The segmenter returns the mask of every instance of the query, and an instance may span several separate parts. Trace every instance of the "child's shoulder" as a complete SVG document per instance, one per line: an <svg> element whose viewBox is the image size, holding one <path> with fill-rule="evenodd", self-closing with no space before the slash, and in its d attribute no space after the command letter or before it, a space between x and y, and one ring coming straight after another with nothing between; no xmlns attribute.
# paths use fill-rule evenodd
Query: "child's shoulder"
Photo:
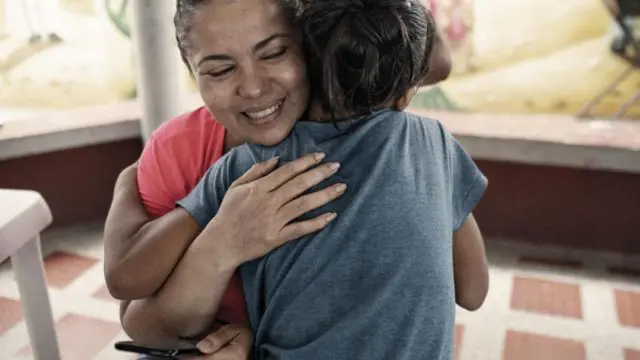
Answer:
<svg viewBox="0 0 640 360"><path fill-rule="evenodd" d="M379 122L385 122L390 120L395 123L389 123L389 125L403 123L411 126L415 126L428 128L439 129L441 126L440 122L434 119L427 117L408 111L385 110L375 114L373 118Z"/></svg>
<svg viewBox="0 0 640 360"><path fill-rule="evenodd" d="M378 124L383 124L391 129L388 131L403 131L407 130L413 134L421 134L423 138L443 139L447 134L446 130L440 121L411 112L407 111L389 111L381 114L378 118Z"/></svg>
<svg viewBox="0 0 640 360"><path fill-rule="evenodd" d="M219 162L221 167L225 168L233 177L239 177L256 163L267 161L276 156L281 154L280 145L272 146L266 146L262 145L246 143L233 148L222 157Z"/></svg>
<svg viewBox="0 0 640 360"><path fill-rule="evenodd" d="M435 119L407 111L401 112L405 115L406 121L420 127L427 128L439 132L444 130L442 126L441 122Z"/></svg>

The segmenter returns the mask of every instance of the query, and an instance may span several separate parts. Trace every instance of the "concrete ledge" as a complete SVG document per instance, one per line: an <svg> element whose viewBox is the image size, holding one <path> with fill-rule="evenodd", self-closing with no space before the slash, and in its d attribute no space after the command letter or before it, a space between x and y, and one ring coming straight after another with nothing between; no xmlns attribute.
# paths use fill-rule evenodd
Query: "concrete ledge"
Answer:
<svg viewBox="0 0 640 360"><path fill-rule="evenodd" d="M581 169L603 170L640 173L640 121L583 120L561 115L492 114L440 112L412 109L412 112L441 121L450 132L452 132L474 158L537 165L563 166Z"/></svg>
<svg viewBox="0 0 640 360"><path fill-rule="evenodd" d="M139 119L142 112L137 101L128 101L117 104L50 112L20 119L7 119L0 128L0 161L10 159L99 144L142 137ZM184 103L184 111L200 106L201 102L199 96L189 96Z"/></svg>
<svg viewBox="0 0 640 360"><path fill-rule="evenodd" d="M35 118L15 119L6 120L4 124L0 129L0 160L5 160L91 145L139 137L141 132L138 119L139 113L138 106L134 101L111 106L86 108L49 113Z"/></svg>
<svg viewBox="0 0 640 360"><path fill-rule="evenodd" d="M494 114L440 112L417 109L410 109L414 113L440 120L461 142L473 157L480 159L539 165L563 166L575 168L640 173L640 122L627 121L583 120L561 115ZM141 137L139 121L140 109L136 101L119 104L48 113L31 118L7 120L0 129L0 161L21 157ZM185 111L199 106L202 102L198 96L192 95L185 100Z"/></svg>

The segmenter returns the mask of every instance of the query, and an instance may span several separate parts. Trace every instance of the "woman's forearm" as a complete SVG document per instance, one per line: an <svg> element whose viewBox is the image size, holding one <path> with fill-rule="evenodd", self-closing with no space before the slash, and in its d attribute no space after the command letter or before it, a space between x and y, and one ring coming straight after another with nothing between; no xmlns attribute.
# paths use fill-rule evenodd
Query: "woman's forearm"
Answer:
<svg viewBox="0 0 640 360"><path fill-rule="evenodd" d="M178 332L171 328L164 317L161 309L156 307L159 304L151 302L144 298L143 300L121 301L120 310L120 320L123 328L129 337L136 342L152 345L164 345L177 342L180 338Z"/></svg>
<svg viewBox="0 0 640 360"><path fill-rule="evenodd" d="M193 242L163 286L153 297L133 302L123 317L130 321L122 321L126 331L131 335L157 337L157 340L196 336L207 330L213 321L221 299L226 290L230 280L239 263L226 254L224 250L224 245L220 245L223 234L217 230L214 219ZM153 332L154 334L142 335L146 332Z"/></svg>
<svg viewBox="0 0 640 360"><path fill-rule="evenodd" d="M117 256L112 259L111 263L105 265L105 275L109 289L113 296L121 300L127 300L147 298L157 292L171 273L185 251L201 230L200 225L183 208L177 208L172 211L143 225L127 242L120 241L123 245L115 252ZM105 244L116 243L113 239L105 234ZM106 244L104 248L109 248Z"/></svg>
<svg viewBox="0 0 640 360"><path fill-rule="evenodd" d="M105 224L104 234L105 276L109 291L117 299L126 300L146 298L157 291L171 272L186 249L202 228L184 209L178 208L153 221L149 216L140 198L136 174L138 166L134 164L121 172L115 184L113 200Z"/></svg>

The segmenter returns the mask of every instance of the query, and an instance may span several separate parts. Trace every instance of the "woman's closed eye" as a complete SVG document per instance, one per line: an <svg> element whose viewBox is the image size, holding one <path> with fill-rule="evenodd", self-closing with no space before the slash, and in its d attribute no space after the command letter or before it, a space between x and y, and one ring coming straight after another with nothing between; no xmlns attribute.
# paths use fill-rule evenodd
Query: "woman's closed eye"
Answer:
<svg viewBox="0 0 640 360"><path fill-rule="evenodd" d="M223 78L230 74L235 70L236 66L226 66L204 71L201 72L201 75L204 75L210 78L217 79ZM287 47L280 47L274 49L270 51L265 52L260 58L262 60L276 60L282 58L287 53L288 49Z"/></svg>
<svg viewBox="0 0 640 360"><path fill-rule="evenodd" d="M281 47L267 52L262 56L261 57L262 60L268 60L277 59L285 55L288 49L287 47Z"/></svg>
<svg viewBox="0 0 640 360"><path fill-rule="evenodd" d="M212 78L220 78L231 73L234 69L233 65L228 67L220 68L221 69L209 70L202 73L202 74Z"/></svg>

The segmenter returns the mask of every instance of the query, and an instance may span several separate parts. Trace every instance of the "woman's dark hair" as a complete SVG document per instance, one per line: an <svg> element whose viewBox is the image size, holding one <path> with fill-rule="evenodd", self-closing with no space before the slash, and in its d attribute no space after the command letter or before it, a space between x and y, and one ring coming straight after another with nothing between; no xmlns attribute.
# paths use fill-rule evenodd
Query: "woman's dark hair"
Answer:
<svg viewBox="0 0 640 360"><path fill-rule="evenodd" d="M177 0L176 7L176 11L174 17L174 24L176 32L176 40L180 53L183 62L192 74L192 70L188 61L188 52L190 44L189 39L189 35L191 28L192 15L197 11L199 6L207 4L214 0ZM308 0L272 0L282 7L286 16L288 21L292 24L297 22L298 15L300 15L303 4Z"/></svg>
<svg viewBox="0 0 640 360"><path fill-rule="evenodd" d="M432 17L417 0L315 0L305 7L300 19L304 46L313 99L321 101L325 109L334 115L352 116L365 114L388 106L402 97L407 91L421 82L428 69L428 60L434 43L435 27Z"/></svg>

